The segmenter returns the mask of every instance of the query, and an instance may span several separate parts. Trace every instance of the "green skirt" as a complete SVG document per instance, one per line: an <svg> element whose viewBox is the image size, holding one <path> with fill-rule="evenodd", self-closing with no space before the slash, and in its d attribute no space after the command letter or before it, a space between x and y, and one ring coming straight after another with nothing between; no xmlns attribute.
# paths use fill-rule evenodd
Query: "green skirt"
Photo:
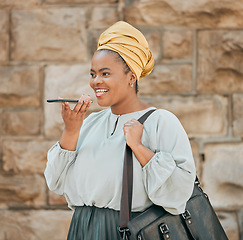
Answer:
<svg viewBox="0 0 243 240"><path fill-rule="evenodd" d="M119 227L119 212L112 209L106 208L98 208L94 206L82 206L80 207L76 207L75 211L73 215L68 235L67 240L120 240L117 228ZM132 213L132 218L140 214L140 212Z"/></svg>

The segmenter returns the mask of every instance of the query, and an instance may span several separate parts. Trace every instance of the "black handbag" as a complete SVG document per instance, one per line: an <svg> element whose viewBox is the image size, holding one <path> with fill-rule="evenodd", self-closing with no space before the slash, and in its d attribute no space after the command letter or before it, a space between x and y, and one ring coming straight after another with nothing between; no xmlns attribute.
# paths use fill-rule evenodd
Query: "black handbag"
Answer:
<svg viewBox="0 0 243 240"><path fill-rule="evenodd" d="M187 203L185 213L178 215L173 215L169 213L161 206L153 205L131 220L132 184L133 186L133 171L132 150L127 144L124 159L123 180L120 212L120 226L118 229L122 240L128 240L228 240L228 239L211 205L208 196L203 191L200 185L198 178L196 178L192 195ZM142 124L155 109L149 111L137 120Z"/></svg>

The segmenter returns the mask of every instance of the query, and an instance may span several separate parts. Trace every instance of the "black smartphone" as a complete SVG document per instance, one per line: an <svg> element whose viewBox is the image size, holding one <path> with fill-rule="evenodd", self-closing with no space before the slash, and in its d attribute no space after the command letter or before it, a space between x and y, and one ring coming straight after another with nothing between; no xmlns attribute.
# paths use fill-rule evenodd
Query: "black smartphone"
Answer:
<svg viewBox="0 0 243 240"><path fill-rule="evenodd" d="M67 99L48 99L47 101L48 103L59 102L67 102L74 103L78 103L79 100Z"/></svg>

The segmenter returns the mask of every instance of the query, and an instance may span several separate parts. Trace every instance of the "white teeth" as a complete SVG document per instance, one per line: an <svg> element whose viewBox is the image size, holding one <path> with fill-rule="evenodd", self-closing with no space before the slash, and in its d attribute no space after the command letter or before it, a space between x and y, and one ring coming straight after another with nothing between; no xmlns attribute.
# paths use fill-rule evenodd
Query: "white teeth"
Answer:
<svg viewBox="0 0 243 240"><path fill-rule="evenodd" d="M103 93L109 91L105 89L98 89L97 88L96 93Z"/></svg>
<svg viewBox="0 0 243 240"><path fill-rule="evenodd" d="M96 89L95 92L96 92L96 96L99 97L103 96L103 95L109 91L108 89Z"/></svg>

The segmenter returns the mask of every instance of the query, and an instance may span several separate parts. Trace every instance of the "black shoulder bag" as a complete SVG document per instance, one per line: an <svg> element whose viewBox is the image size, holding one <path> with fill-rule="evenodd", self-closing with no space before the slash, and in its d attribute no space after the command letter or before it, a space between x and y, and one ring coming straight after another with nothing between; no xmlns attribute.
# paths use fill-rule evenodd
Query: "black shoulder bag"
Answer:
<svg viewBox="0 0 243 240"><path fill-rule="evenodd" d="M124 159L123 180L120 213L120 226L118 229L122 240L127 240L228 240L228 239L211 205L207 195L203 191L197 178L196 178L192 195L187 203L185 213L178 215L173 215L169 213L161 206L153 205L139 215L132 219L131 218L132 189L133 181L133 171L132 150L127 144ZM155 109L149 111L137 120L142 124Z"/></svg>

